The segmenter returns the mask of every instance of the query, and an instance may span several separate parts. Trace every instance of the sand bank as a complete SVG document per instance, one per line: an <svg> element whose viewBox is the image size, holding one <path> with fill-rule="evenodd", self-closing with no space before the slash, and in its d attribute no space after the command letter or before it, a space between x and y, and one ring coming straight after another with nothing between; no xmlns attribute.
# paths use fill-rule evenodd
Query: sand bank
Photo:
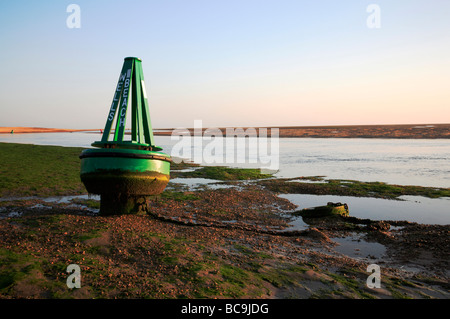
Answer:
<svg viewBox="0 0 450 319"><path fill-rule="evenodd" d="M267 127L267 135L270 136L272 128L278 128L279 136L284 138L291 137L328 138L406 138L411 139L450 138L450 124L403 124L401 125L356 125L334 126L291 126ZM163 129L155 130L154 135L171 135L173 129L167 128ZM189 128L190 134L197 134L201 131ZM242 127L247 135L252 131L246 127ZM227 128L220 128L223 135L227 134ZM259 133L259 128L255 128L258 135ZM203 127L203 131L207 129Z"/></svg>
<svg viewBox="0 0 450 319"><path fill-rule="evenodd" d="M450 138L450 124L404 124L400 125L353 125L331 126L291 126L267 127L267 134L270 136L272 128L278 128L279 132L279 137L290 137L329 138L392 138L425 139ZM100 131L103 129L71 129L53 128L31 127L0 127L0 134L21 133L35 133L68 132ZM161 136L168 136L172 134L173 128L160 128L154 130L154 135ZM220 128L223 135L226 135L227 131L226 127ZM198 133L192 128L187 128L193 135ZM242 127L248 135L248 127ZM259 128L255 128L258 135L259 133ZM202 131L206 130L208 128L203 128ZM234 130L240 127L235 127Z"/></svg>
<svg viewBox="0 0 450 319"><path fill-rule="evenodd" d="M0 127L0 134L8 134L15 133L13 134L22 133L43 133L62 132L76 132L89 131L93 131L93 129L69 129L53 128L31 127Z"/></svg>

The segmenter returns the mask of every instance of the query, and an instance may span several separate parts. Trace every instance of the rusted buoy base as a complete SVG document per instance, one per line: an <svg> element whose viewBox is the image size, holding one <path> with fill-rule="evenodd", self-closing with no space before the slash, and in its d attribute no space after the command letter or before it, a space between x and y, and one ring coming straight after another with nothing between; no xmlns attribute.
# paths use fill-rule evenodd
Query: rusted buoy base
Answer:
<svg viewBox="0 0 450 319"><path fill-rule="evenodd" d="M101 194L100 203L100 209L99 214L103 216L117 215L122 214L146 214L148 210L148 206L149 196L134 196L126 194Z"/></svg>

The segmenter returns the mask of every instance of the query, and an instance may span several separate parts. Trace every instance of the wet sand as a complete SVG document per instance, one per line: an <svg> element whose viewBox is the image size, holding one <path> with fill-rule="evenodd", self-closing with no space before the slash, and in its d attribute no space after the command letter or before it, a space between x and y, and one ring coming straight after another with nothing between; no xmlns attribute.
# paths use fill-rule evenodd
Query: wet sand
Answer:
<svg viewBox="0 0 450 319"><path fill-rule="evenodd" d="M36 198L21 200L2 201L0 209L0 249L10 251L11 269L22 269L32 260L39 265L9 288L0 292L0 298L277 298L322 298L345 299L378 298L382 299L403 298L424 299L428 298L449 299L449 225L423 225L409 222L360 220L356 218L305 219L309 229L297 230L292 228L296 206L260 185L238 182L233 187L220 189L184 190L178 185L170 185L167 191L178 191L183 197L152 199L148 213L141 215L100 216L81 202L51 202ZM83 273L83 285L81 289L69 290L65 287L65 267L72 263L79 264ZM369 264L378 264L381 270L381 288L371 288L367 286Z"/></svg>

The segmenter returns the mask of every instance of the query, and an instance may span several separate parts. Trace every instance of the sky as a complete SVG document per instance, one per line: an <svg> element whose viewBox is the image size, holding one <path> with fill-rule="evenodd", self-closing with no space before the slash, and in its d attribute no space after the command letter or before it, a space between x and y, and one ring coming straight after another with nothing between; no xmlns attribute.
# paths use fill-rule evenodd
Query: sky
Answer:
<svg viewBox="0 0 450 319"><path fill-rule="evenodd" d="M153 128L193 127L195 120L202 120L203 127L242 126L260 127L279 126L450 123L450 1L432 0L172 0L85 1L77 0L29 1L18 0L0 2L0 126L26 126L83 129L104 128L124 58L131 56L140 57L142 63ZM67 21L75 11L66 10L71 3L79 5L79 27L70 28ZM368 10L373 3L377 10Z"/></svg>

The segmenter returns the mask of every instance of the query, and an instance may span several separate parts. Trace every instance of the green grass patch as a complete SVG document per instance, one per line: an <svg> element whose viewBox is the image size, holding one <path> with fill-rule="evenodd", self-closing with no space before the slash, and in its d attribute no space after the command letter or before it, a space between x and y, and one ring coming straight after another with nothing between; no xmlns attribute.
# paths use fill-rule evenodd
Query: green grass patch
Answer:
<svg viewBox="0 0 450 319"><path fill-rule="evenodd" d="M325 180L321 183L294 182L289 179L272 179L257 182L272 191L280 193L314 194L321 195L338 195L347 196L370 197L396 199L400 196L405 195L422 196L431 198L450 197L450 188L444 188L428 187L401 185L393 185L381 182L364 182L353 180L339 180L335 179L329 180Z"/></svg>
<svg viewBox="0 0 450 319"><path fill-rule="evenodd" d="M310 268L298 265L290 265L288 264L284 265L280 264L277 268L272 268L266 267L258 271L258 277L267 282L278 288L286 288L292 286L299 286L304 279L302 275Z"/></svg>
<svg viewBox="0 0 450 319"><path fill-rule="evenodd" d="M87 193L80 179L80 162L79 155L83 149L82 148L51 146L44 146L23 144L5 143L0 143L0 174L2 177L0 180L0 196L49 196Z"/></svg>
<svg viewBox="0 0 450 319"><path fill-rule="evenodd" d="M171 177L181 177L204 178L227 181L236 180L249 180L269 178L272 177L272 174L265 174L261 173L260 169L254 169L234 168L218 166L206 166L198 169L194 171L188 172L177 172L171 173Z"/></svg>
<svg viewBox="0 0 450 319"><path fill-rule="evenodd" d="M0 295L3 294L8 293L15 284L20 281L32 276L33 272L41 272L40 262L35 257L23 252L19 253L9 250L4 249L0 249Z"/></svg>
<svg viewBox="0 0 450 319"><path fill-rule="evenodd" d="M84 206L95 209L99 209L100 207L100 202L99 200L89 199L82 199L76 198L71 200L74 204L76 204Z"/></svg>
<svg viewBox="0 0 450 319"><path fill-rule="evenodd" d="M195 163L191 163L187 162L187 163L183 161L179 163L177 163L174 161L172 161L171 166L171 170L179 170L191 168L200 166L199 164Z"/></svg>
<svg viewBox="0 0 450 319"><path fill-rule="evenodd" d="M350 268L346 268L336 273L326 273L338 283L339 283L346 288L343 290L341 289L330 291L330 296L337 295L352 293L357 298L368 299L372 299L375 297L369 293L365 290L367 274ZM327 297L326 295L321 297Z"/></svg>
<svg viewBox="0 0 450 319"><path fill-rule="evenodd" d="M246 285L248 281L249 276L247 272L241 268L227 264L223 264L220 268L220 272L223 278L228 282L236 285L242 288L244 288Z"/></svg>

